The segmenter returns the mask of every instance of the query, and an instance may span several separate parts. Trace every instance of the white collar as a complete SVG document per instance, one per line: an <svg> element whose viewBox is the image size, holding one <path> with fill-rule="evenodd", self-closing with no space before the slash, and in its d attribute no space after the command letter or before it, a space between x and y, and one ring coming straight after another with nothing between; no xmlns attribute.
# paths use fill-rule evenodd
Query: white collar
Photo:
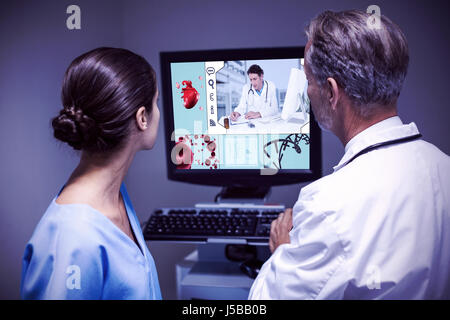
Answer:
<svg viewBox="0 0 450 320"><path fill-rule="evenodd" d="M263 85L261 91L261 96L264 92L264 89L268 90L269 84L268 85L268 80L265 80L263 81ZM253 94L257 94L256 89L253 88L251 84L252 83L248 83L249 87L249 90L251 90L255 93ZM267 84L264 83L265 82L267 82Z"/></svg>
<svg viewBox="0 0 450 320"><path fill-rule="evenodd" d="M403 124L401 120L398 116L395 116L381 121L373 125L359 133L348 142L345 147L345 153L338 165L333 168L335 172L343 167L358 153L368 147L376 144L395 139L399 139L419 134L416 124L413 122L407 125Z"/></svg>

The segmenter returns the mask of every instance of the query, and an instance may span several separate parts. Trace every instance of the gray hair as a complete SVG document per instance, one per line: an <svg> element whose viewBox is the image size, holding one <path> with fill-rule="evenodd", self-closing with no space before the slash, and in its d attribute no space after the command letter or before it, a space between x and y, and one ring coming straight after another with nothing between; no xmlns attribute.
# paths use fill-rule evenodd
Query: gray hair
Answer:
<svg viewBox="0 0 450 320"><path fill-rule="evenodd" d="M337 12L325 11L312 20L305 30L307 36L311 44L305 58L316 81L323 87L328 77L334 78L340 87L342 87L363 116L369 115L372 111L370 105L376 104L387 105L395 102L400 93L403 82L406 76L409 60L408 46L407 41L400 28L385 16L381 15L379 29L368 26L369 14L356 10Z"/></svg>

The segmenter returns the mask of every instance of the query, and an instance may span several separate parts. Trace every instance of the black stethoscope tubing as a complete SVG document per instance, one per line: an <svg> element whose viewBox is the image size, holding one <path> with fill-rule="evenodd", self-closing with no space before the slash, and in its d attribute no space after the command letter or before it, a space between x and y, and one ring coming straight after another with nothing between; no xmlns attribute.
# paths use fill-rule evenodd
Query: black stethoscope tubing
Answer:
<svg viewBox="0 0 450 320"><path fill-rule="evenodd" d="M266 85L265 103L267 103L268 87L268 83L265 79L264 82ZM250 83L250 89L248 91L248 96L251 91L254 95L255 94L254 92L254 88L253 90Z"/></svg>
<svg viewBox="0 0 450 320"><path fill-rule="evenodd" d="M346 162L346 166L347 165L358 157L369 152L382 147L392 145L399 144L416 140L422 137L420 133L415 135L393 140L386 141L369 146L359 152L355 155L348 161Z"/></svg>

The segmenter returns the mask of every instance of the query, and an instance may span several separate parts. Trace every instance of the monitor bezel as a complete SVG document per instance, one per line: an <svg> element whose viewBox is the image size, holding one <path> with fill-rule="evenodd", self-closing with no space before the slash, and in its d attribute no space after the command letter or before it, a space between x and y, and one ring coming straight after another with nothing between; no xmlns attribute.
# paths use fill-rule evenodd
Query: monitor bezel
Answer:
<svg viewBox="0 0 450 320"><path fill-rule="evenodd" d="M322 177L322 144L321 131L314 118L313 112L310 112L310 169L280 169L275 175L262 175L260 169L216 169L212 170L202 169L177 169L175 164L171 160L171 152L176 143L172 139L172 134L174 130L172 87L170 64L178 62L193 62L216 61L275 59L302 59L304 54L304 47L277 47L275 48L256 48L234 49L205 50L160 52L160 57L162 88L165 143L166 152L167 174L169 180L205 185L224 186L270 186L292 184L312 181Z"/></svg>

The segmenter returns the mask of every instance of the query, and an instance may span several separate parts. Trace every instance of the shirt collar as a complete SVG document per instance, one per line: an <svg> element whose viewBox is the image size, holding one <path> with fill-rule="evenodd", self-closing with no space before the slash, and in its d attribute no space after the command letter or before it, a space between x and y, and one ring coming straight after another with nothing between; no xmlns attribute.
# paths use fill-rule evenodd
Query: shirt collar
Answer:
<svg viewBox="0 0 450 320"><path fill-rule="evenodd" d="M358 153L368 147L383 142L407 137L418 134L419 132L415 123L411 123L407 125L404 125L398 116L395 116L381 121L373 125L359 133L348 142L345 147L345 153L338 165L333 168L335 172L343 167Z"/></svg>
<svg viewBox="0 0 450 320"><path fill-rule="evenodd" d="M263 81L263 86L262 84L261 90L257 91L259 90L254 89L255 92L259 94L257 95L261 95L261 93L262 93L264 89L264 85L265 81Z"/></svg>

